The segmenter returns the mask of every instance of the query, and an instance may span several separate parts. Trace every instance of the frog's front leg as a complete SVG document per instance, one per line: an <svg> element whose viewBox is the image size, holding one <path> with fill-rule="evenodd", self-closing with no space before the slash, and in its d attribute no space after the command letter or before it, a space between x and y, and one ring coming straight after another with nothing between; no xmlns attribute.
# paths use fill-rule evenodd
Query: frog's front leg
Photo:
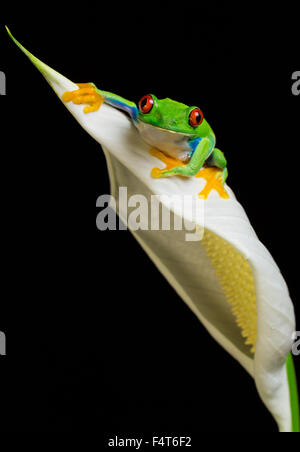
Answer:
<svg viewBox="0 0 300 452"><path fill-rule="evenodd" d="M82 83L78 85L79 89L69 92L65 92L62 97L64 102L72 102L77 105L85 104L89 105L84 108L84 113L89 113L97 111L101 106L104 102L118 109L126 112L129 114L133 121L135 121L138 113L138 109L136 104L115 94L98 89L94 83Z"/></svg>
<svg viewBox="0 0 300 452"><path fill-rule="evenodd" d="M205 138L199 141L188 164L184 165L176 166L174 168L166 170L160 169L155 169L155 172L151 172L156 178L176 176L178 175L188 177L195 176L199 171L213 150L213 144L209 139Z"/></svg>

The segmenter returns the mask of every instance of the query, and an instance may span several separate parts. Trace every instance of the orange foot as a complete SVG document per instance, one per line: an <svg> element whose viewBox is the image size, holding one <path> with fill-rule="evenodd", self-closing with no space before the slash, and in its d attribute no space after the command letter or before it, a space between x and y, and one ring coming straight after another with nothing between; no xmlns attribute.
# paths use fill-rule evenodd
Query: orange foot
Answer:
<svg viewBox="0 0 300 452"><path fill-rule="evenodd" d="M74 91L66 92L63 94L62 98L64 102L72 102L77 105L86 104L90 105L84 108L84 113L88 113L96 111L100 108L104 101L103 97L98 93L96 89L92 84L88 83L78 84L79 89Z"/></svg>
<svg viewBox="0 0 300 452"><path fill-rule="evenodd" d="M217 191L220 197L228 200L229 196L225 189L223 185L222 178L222 172L220 169L213 167L207 167L202 169L197 173L196 178L204 178L207 182L205 186L198 196L202 199L207 199L208 196L213 189Z"/></svg>

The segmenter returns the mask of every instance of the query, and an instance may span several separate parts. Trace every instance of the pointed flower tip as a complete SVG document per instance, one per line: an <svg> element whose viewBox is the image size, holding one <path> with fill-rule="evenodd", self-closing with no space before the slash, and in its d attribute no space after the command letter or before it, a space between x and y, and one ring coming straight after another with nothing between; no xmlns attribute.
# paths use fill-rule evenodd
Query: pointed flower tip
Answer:
<svg viewBox="0 0 300 452"><path fill-rule="evenodd" d="M21 47L21 44L15 39L7 25L5 25L5 27L7 31L7 32L10 37L15 43L17 45L20 47Z"/></svg>
<svg viewBox="0 0 300 452"><path fill-rule="evenodd" d="M9 29L7 25L5 25L5 27L8 33L11 38L13 37L12 34Z"/></svg>
<svg viewBox="0 0 300 452"><path fill-rule="evenodd" d="M30 52L25 49L22 45L12 34L8 27L5 24L6 31L7 29L8 34L14 43L30 58L33 63L35 63L35 60L37 60Z"/></svg>
<svg viewBox="0 0 300 452"><path fill-rule="evenodd" d="M24 47L12 34L7 26L5 26L8 33L10 37L13 41L22 51L30 60L34 65L42 74L47 80L50 84L55 83L60 84L65 84L69 89L73 88L73 84L54 70L44 63L37 58ZM77 87L75 86L74 90Z"/></svg>

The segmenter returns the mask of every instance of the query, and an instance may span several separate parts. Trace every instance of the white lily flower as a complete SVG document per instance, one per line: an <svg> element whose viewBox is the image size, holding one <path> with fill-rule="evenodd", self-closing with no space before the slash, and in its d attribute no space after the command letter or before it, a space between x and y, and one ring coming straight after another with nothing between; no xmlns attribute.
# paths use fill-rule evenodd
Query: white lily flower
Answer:
<svg viewBox="0 0 300 452"><path fill-rule="evenodd" d="M261 398L277 422L281 432L299 432L299 419L297 386L291 353L295 323L294 310L285 281L271 255L258 239L242 207L236 199L231 189L225 185L229 199L223 199L213 190L206 200L199 200L199 208L203 210L205 223L199 221L196 227L205 229L202 241L185 241L184 231L131 230L134 236L161 272L218 343L239 362L254 379ZM149 199L151 195L172 197L197 194L205 183L204 179L191 177L187 178L176 177L156 179L151 176L151 170L160 163L149 151L149 147L142 139L129 118L122 112L104 103L97 111L85 113L82 106L64 102L64 104L84 129L101 145L106 157L111 184L111 195L118 199L118 187L128 187L128 196L138 193ZM34 57L11 36L15 42L38 68L60 98L67 92L77 90L78 86ZM169 208L178 216L184 216L184 220L194 221L191 209L182 214L180 203L175 203ZM126 213L121 205L117 205L118 215L127 224Z"/></svg>

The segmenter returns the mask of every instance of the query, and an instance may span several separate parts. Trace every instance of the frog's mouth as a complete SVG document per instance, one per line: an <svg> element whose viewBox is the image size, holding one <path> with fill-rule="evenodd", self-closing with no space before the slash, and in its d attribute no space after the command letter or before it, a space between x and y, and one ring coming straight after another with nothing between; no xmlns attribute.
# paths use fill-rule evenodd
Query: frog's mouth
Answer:
<svg viewBox="0 0 300 452"><path fill-rule="evenodd" d="M181 137L192 138L193 138L193 135L188 133L185 133L170 129L165 128L148 123L144 123L143 121L137 121L137 123L136 124L138 129L140 130L143 128L147 128L150 130L152 129L154 133L154 129L155 130L167 133L171 135L172 134L180 135Z"/></svg>

